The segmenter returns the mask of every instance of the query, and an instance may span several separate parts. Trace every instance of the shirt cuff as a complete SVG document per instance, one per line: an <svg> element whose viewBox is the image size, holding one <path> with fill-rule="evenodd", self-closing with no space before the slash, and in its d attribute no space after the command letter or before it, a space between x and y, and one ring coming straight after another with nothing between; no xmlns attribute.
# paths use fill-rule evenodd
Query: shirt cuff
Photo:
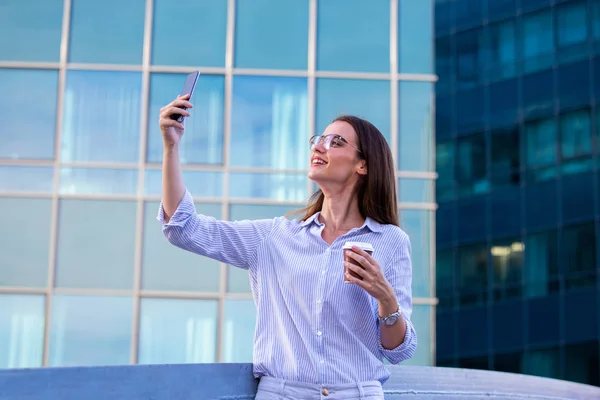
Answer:
<svg viewBox="0 0 600 400"><path fill-rule="evenodd" d="M379 349L382 355L392 364L396 364L409 359L414 355L417 344L417 335L411 322L402 313L402 317L405 321L406 329L404 340L399 346L393 349L387 349L383 348L381 340L381 326L378 319L377 321L378 343Z"/></svg>
<svg viewBox="0 0 600 400"><path fill-rule="evenodd" d="M195 215L196 211L192 196L190 192L186 189L185 193L172 217L165 224L165 212L163 206L163 201L161 200L157 216L157 220L164 226L184 226L190 215Z"/></svg>

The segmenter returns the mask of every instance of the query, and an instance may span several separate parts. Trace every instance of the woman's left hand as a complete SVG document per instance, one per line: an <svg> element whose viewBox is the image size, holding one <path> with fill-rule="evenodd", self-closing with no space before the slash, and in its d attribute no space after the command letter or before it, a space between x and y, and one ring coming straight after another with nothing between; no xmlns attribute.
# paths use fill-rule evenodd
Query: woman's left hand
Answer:
<svg viewBox="0 0 600 400"><path fill-rule="evenodd" d="M394 290L386 279L380 266L374 258L362 249L353 246L352 251L348 251L348 255L361 265L362 268L348 261L344 261L346 268L362 278L362 280L353 276L347 271L345 276L346 280L361 287L374 298L379 301L383 301L389 298L395 298Z"/></svg>

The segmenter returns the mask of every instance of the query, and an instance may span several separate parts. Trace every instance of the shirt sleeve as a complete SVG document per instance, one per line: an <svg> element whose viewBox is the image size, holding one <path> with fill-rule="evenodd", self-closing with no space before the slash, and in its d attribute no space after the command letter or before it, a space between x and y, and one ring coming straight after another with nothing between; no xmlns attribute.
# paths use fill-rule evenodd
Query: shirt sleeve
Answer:
<svg viewBox="0 0 600 400"><path fill-rule="evenodd" d="M412 278L411 245L408 235L403 233L397 250L391 258L391 262L386 266L385 275L391 285L394 289L399 305L400 311L406 325L406 333L403 342L397 347L393 349L384 349L381 342L381 335L379 320L377 320L378 343L381 354L392 364L396 364L409 359L414 355L417 345L417 334L411 321L412 309Z"/></svg>
<svg viewBox="0 0 600 400"><path fill-rule="evenodd" d="M165 216L162 200L160 205L157 218L162 224L163 233L169 242L179 248L241 268L248 269L253 262L256 255L256 251L260 244L271 231L275 223L275 219L232 221L234 222L218 220L213 217L197 214L191 193L187 189L177 209L169 221L165 223Z"/></svg>

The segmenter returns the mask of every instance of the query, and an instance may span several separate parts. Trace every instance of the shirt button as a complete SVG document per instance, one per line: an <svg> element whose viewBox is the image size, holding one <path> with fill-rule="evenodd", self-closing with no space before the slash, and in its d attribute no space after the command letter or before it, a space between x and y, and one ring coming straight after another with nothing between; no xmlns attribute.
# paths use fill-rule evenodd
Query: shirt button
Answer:
<svg viewBox="0 0 600 400"><path fill-rule="evenodd" d="M317 335L320 336L322 335L322 332L321 331L317 331Z"/></svg>
<svg viewBox="0 0 600 400"><path fill-rule="evenodd" d="M325 275L326 271L324 270L322 270L322 275Z"/></svg>
<svg viewBox="0 0 600 400"><path fill-rule="evenodd" d="M321 362L319 363L324 364L324 360L323 359L319 361Z"/></svg>
<svg viewBox="0 0 600 400"><path fill-rule="evenodd" d="M329 394L329 392L327 388L323 388L322 391L322 395L324 396L328 396Z"/></svg>

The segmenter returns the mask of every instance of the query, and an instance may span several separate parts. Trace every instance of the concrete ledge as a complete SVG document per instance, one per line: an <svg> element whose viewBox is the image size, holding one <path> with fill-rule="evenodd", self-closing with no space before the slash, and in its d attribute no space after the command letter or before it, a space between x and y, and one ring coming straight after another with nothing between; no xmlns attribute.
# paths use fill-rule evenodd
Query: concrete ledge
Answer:
<svg viewBox="0 0 600 400"><path fill-rule="evenodd" d="M258 381L252 377L252 364L189 364L185 365L140 365L105 367L79 367L0 370L0 400L7 400L158 400L211 399L232 400L253 399ZM470 399L508 399L549 400L600 399L600 388L557 380L507 373L448 368L396 366L390 368L392 376L385 386L386 399L442 399L447 400Z"/></svg>

